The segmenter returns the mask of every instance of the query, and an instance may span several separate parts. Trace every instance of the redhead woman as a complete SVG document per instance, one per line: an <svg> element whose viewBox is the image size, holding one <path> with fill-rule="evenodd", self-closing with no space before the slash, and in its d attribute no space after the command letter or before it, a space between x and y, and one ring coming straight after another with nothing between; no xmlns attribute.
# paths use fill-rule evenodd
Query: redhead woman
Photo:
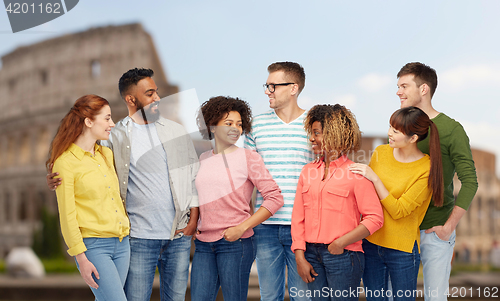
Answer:
<svg viewBox="0 0 500 301"><path fill-rule="evenodd" d="M415 295L420 259L419 245L420 239L420 232L419 228L431 200L432 194L436 206L442 206L443 196L443 180L440 145L438 131L435 125L421 109L414 107L406 107L394 112L390 118L389 143L376 148L369 165L359 164L353 164L349 169L354 173L362 175L373 182L383 208L385 222L382 228L362 241L365 254L365 268L363 280L366 289L376 293L383 290L387 294L366 294L367 300L388 300L387 289L392 290L389 294L393 296L394 300L415 300ZM430 130L430 156L423 153L417 148L417 142L426 138Z"/></svg>
<svg viewBox="0 0 500 301"><path fill-rule="evenodd" d="M128 270L130 255L130 250L128 237L130 226L120 195L118 180L113 163L113 153L109 148L98 145L97 140L109 140L110 130L114 126L108 101L96 95L87 95L78 99L62 121L50 147L49 158L46 163L48 169L53 164L53 171L59 173L63 180L56 190L62 235L68 247L68 254L74 257L78 268L83 278L99 301L112 300L126 300L123 288Z"/></svg>

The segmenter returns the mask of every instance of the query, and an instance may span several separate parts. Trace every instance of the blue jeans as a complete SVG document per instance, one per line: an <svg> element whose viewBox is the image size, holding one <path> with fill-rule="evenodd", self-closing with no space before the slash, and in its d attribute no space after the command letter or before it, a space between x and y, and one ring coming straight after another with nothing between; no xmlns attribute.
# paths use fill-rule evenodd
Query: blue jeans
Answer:
<svg viewBox="0 0 500 301"><path fill-rule="evenodd" d="M376 245L364 239L363 242L363 249L365 253L365 270L363 276L363 283L365 287L365 296L368 301L375 300L388 300L391 296L396 300L413 300L422 293L417 293L417 279L420 262L420 256L416 240L411 254L409 253ZM391 282L392 290L388 287L389 276Z"/></svg>
<svg viewBox="0 0 500 301"><path fill-rule="evenodd" d="M256 248L256 258L260 291L262 301L283 301L285 296L285 271L288 267L288 285L291 301L307 301L311 299L304 297L292 296L292 288L297 291L302 290L307 290L307 285L298 274L296 265L295 256L291 249L292 240L291 235L291 225L286 225L260 224L254 228L254 236Z"/></svg>
<svg viewBox="0 0 500 301"><path fill-rule="evenodd" d="M149 301L151 296L153 283L156 269L158 267L160 278L160 293L162 301L184 301L187 287L191 241L192 236L183 236L173 240L162 240L131 238L130 241L131 252L129 272L125 286L125 291L128 301Z"/></svg>
<svg viewBox="0 0 500 301"><path fill-rule="evenodd" d="M449 287L449 281L451 269L451 263L456 235L455 230L451 235L449 241L443 241L433 232L425 235L425 230L421 230L420 235L421 233L421 255L423 267L424 285L424 295L425 301L442 301L447 300L447 294Z"/></svg>
<svg viewBox="0 0 500 301"><path fill-rule="evenodd" d="M127 235L120 242L118 237L106 238L96 238L98 237L82 238L87 250L85 253L86 257L96 268L100 278L99 279L93 278L99 287L97 289L91 288L92 292L98 301L117 300L127 301L123 288L127 275L129 264L130 255L129 238ZM79 270L78 261L77 266Z"/></svg>
<svg viewBox="0 0 500 301"><path fill-rule="evenodd" d="M358 300L358 290L363 272L364 266L364 257L363 252L359 252L346 250L342 254L334 255L329 252L327 244L316 244L306 243L305 259L312 265L317 274L313 282L307 284L308 288L313 300Z"/></svg>
<svg viewBox="0 0 500 301"><path fill-rule="evenodd" d="M191 280L191 300L196 301L215 301L220 286L221 287L224 299L230 301L246 301L248 292L250 270L255 257L253 237L250 237L230 242L223 238L214 242L204 242L199 240L195 240L196 247L192 263Z"/></svg>

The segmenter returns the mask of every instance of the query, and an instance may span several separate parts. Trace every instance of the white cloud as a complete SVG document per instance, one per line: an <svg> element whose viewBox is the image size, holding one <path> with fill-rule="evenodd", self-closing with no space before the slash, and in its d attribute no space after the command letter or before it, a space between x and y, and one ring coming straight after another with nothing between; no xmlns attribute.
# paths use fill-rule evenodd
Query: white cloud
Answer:
<svg viewBox="0 0 500 301"><path fill-rule="evenodd" d="M342 105L343 105L349 109L355 108L357 100L355 95L353 94L344 94L346 95L342 95L334 97L334 99L333 103L338 103Z"/></svg>
<svg viewBox="0 0 500 301"><path fill-rule="evenodd" d="M473 65L467 66L463 65L446 71L441 73L439 76L440 86L441 84L445 87L456 89L463 89L468 88L472 86L489 85L493 84L496 85L500 85L500 69L492 66L486 65Z"/></svg>
<svg viewBox="0 0 500 301"><path fill-rule="evenodd" d="M348 94L338 95L330 93L327 97L322 97L315 99L306 95L304 96L299 96L298 103L301 108L308 110L315 105L320 104L335 104L337 103L345 106L350 109L355 107L357 100L356 95L352 94Z"/></svg>
<svg viewBox="0 0 500 301"><path fill-rule="evenodd" d="M392 77L388 75L379 74L375 73L371 73L364 76L357 81L357 86L367 91L372 93L381 91L386 88L391 84L395 83L395 79Z"/></svg>
<svg viewBox="0 0 500 301"><path fill-rule="evenodd" d="M303 109L308 110L313 106L317 104L318 104L316 100L315 102L311 97L307 96L299 96L298 101L298 105Z"/></svg>

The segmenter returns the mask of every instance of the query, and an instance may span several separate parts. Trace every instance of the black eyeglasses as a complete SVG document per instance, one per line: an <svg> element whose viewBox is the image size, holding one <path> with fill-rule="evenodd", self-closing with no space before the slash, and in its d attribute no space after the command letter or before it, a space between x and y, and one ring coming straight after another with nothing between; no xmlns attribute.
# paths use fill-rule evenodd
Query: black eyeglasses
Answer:
<svg viewBox="0 0 500 301"><path fill-rule="evenodd" d="M263 84L264 92L267 90L269 90L270 93L273 93L275 91L275 87L278 86L285 86L290 85L295 83L280 83L278 84Z"/></svg>

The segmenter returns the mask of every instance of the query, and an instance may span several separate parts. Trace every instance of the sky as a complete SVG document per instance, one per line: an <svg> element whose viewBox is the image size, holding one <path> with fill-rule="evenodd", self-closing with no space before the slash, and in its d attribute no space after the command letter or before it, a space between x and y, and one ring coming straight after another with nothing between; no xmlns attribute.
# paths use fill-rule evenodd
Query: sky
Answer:
<svg viewBox="0 0 500 301"><path fill-rule="evenodd" d="M165 71L170 81L188 94L197 96L199 103L219 95L239 97L249 102L255 115L269 110L269 104L262 87L267 78L267 65L277 61L292 61L300 63L305 69L306 85L299 98L299 105L306 110L316 104L331 103L342 103L355 114L361 129L365 135L386 135L390 115L399 108L399 99L396 95L396 74L405 63L416 61L422 62L437 70L439 82L433 101L434 108L460 122L468 133L472 147L493 152L497 155L497 174L500 174L500 100L498 96L500 85L500 17L500 0L411 1L401 0L372 1L364 0L340 1L233 1L83 0L70 11L56 19L37 27L13 34L5 11L0 13L0 56L22 45L29 45L46 39L95 27L140 22L153 39ZM182 114L189 116L195 114L184 107Z"/></svg>

